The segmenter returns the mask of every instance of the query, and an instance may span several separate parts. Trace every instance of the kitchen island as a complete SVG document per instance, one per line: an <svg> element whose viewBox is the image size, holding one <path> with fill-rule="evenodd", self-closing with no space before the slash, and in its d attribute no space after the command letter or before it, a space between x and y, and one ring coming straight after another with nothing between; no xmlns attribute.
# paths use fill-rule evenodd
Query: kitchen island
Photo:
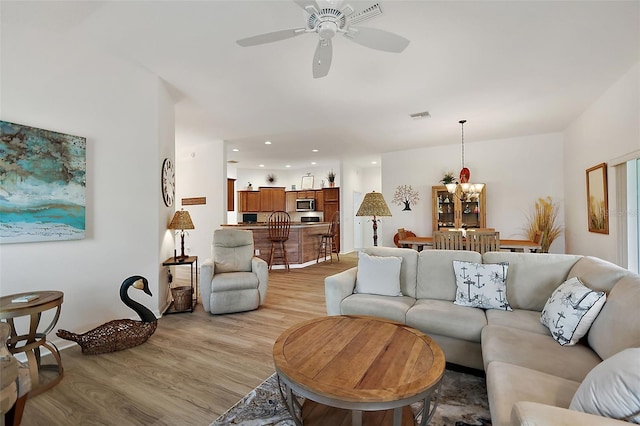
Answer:
<svg viewBox="0 0 640 426"><path fill-rule="evenodd" d="M321 240L321 235L327 232L330 222L292 222L290 228L289 239L285 244L288 260L291 268L300 268L316 262L319 247ZM253 224L221 225L224 227L232 227L238 229L253 230L254 244L254 249L259 250L259 254L257 256L268 262L271 246L267 223L251 223ZM274 264L274 268L281 268L285 265ZM276 255L280 252L276 250Z"/></svg>

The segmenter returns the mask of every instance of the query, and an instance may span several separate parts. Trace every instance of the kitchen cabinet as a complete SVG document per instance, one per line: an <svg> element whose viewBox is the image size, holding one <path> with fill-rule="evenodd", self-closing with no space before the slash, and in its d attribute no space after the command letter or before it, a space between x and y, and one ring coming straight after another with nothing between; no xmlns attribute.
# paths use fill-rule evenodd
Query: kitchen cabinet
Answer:
<svg viewBox="0 0 640 426"><path fill-rule="evenodd" d="M285 187L260 187L258 191L260 195L260 212L269 212L286 209Z"/></svg>
<svg viewBox="0 0 640 426"><path fill-rule="evenodd" d="M286 211L290 213L296 211L296 203L297 195L297 191L288 191L285 196L286 200Z"/></svg>
<svg viewBox="0 0 640 426"><path fill-rule="evenodd" d="M445 186L432 186L432 228L435 232L440 229L453 228L459 229L486 228L486 184L477 196L464 195L458 185L455 194L450 194L447 190Z"/></svg>
<svg viewBox="0 0 640 426"><path fill-rule="evenodd" d="M318 211L323 211L324 209L324 194L323 190L319 190L317 191L316 192L316 201L315 210Z"/></svg>
<svg viewBox="0 0 640 426"><path fill-rule="evenodd" d="M332 188L326 188L322 189L323 204L322 202L324 217L324 222L330 222L334 214L340 210L340 197L339 188L334 187ZM340 249L340 226L338 226L336 237L336 245L339 253ZM318 200L316 200L316 210L318 207Z"/></svg>
<svg viewBox="0 0 640 426"><path fill-rule="evenodd" d="M260 195L259 191L247 191L243 190L237 192L238 196L239 212L260 212Z"/></svg>
<svg viewBox="0 0 640 426"><path fill-rule="evenodd" d="M227 211L234 211L235 209L234 197L235 195L235 183L236 179L228 178L227 181Z"/></svg>
<svg viewBox="0 0 640 426"><path fill-rule="evenodd" d="M315 199L316 197L316 192L318 191L312 190L308 190L304 191L298 191L297 196L297 198L302 199Z"/></svg>

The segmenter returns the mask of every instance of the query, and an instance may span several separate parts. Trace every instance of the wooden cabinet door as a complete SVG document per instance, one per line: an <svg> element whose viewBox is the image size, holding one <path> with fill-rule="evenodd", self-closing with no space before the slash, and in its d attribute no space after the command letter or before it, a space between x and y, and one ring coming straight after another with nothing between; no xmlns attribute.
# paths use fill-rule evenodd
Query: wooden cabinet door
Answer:
<svg viewBox="0 0 640 426"><path fill-rule="evenodd" d="M325 188L323 189L324 201L325 203L334 201L337 202L339 201L339 188Z"/></svg>
<svg viewBox="0 0 640 426"><path fill-rule="evenodd" d="M296 211L296 206L297 192L295 191L286 192L285 198L286 200L286 211L290 213Z"/></svg>
<svg viewBox="0 0 640 426"><path fill-rule="evenodd" d="M317 191L315 195L316 195L315 199L316 199L315 211L323 211L324 209L324 192L321 190Z"/></svg>
<svg viewBox="0 0 640 426"><path fill-rule="evenodd" d="M260 212L260 195L258 191L238 191L239 212Z"/></svg>
<svg viewBox="0 0 640 426"><path fill-rule="evenodd" d="M259 192L260 204L260 212L269 212L277 210L285 210L286 206L286 199L285 194L284 187L280 187L276 188L260 188Z"/></svg>
<svg viewBox="0 0 640 426"><path fill-rule="evenodd" d="M286 197L284 187L282 188L274 188L272 192L272 211L279 210L284 211L286 208Z"/></svg>
<svg viewBox="0 0 640 426"><path fill-rule="evenodd" d="M340 210L339 188L325 188L322 190L323 194L323 202L324 222L330 222L334 214ZM338 226L336 237L336 245L339 253L340 249L340 226Z"/></svg>
<svg viewBox="0 0 640 426"><path fill-rule="evenodd" d="M234 197L235 193L235 179L228 178L227 181L227 211L234 211L235 209Z"/></svg>

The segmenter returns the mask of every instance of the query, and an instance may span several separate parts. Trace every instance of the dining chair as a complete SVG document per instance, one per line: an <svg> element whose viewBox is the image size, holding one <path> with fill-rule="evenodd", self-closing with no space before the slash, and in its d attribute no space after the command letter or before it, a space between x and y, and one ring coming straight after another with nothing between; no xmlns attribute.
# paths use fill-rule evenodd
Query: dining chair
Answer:
<svg viewBox="0 0 640 426"><path fill-rule="evenodd" d="M491 251L500 251L500 233L497 231L475 231L473 232L467 232L466 241L466 249L472 251L476 251L482 254Z"/></svg>
<svg viewBox="0 0 640 426"><path fill-rule="evenodd" d="M336 240L339 227L340 213L338 210L333 215L328 229L326 233L321 235L320 245L318 249L317 260L317 264L322 253L325 260L328 252L332 263L333 259L332 253L336 252L337 259L339 262L339 253Z"/></svg>
<svg viewBox="0 0 640 426"><path fill-rule="evenodd" d="M494 232L495 230L495 228L470 228L466 230L468 231L466 232L473 232L477 231L484 232L490 232L488 231Z"/></svg>
<svg viewBox="0 0 640 426"><path fill-rule="evenodd" d="M271 246L269 260L269 270L272 269L275 250L280 249L280 255L283 260L287 270L290 271L285 244L289 237L290 225L291 220L289 214L284 211L273 211L269 217L268 222L269 239L271 242Z"/></svg>
<svg viewBox="0 0 640 426"><path fill-rule="evenodd" d="M446 231L435 231L433 234L433 249L459 250L463 250L464 248L462 231L455 231L450 230Z"/></svg>

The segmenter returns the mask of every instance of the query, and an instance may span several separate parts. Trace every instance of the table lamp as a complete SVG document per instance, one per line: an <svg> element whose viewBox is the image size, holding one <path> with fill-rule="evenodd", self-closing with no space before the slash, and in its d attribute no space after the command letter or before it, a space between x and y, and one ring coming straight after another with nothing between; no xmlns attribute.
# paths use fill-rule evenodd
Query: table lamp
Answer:
<svg viewBox="0 0 640 426"><path fill-rule="evenodd" d="M373 216L373 245L377 246L377 220L376 216L392 216L387 204L381 193L373 192L366 194L355 216Z"/></svg>
<svg viewBox="0 0 640 426"><path fill-rule="evenodd" d="M180 211L176 211L167 229L179 230L181 238L181 255L176 258L182 260L188 257L185 253L184 248L184 240L185 230L191 229L195 229L194 225L188 212L182 209Z"/></svg>

